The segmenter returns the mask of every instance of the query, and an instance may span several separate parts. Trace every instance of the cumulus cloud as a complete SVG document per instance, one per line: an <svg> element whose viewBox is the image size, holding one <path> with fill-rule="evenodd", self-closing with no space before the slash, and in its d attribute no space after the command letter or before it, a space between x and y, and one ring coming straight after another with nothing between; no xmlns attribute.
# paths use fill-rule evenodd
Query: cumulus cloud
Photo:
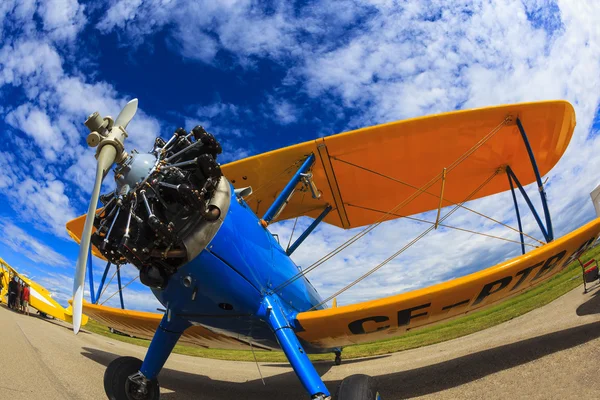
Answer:
<svg viewBox="0 0 600 400"><path fill-rule="evenodd" d="M239 60L245 63L249 62L248 57L280 57L295 49L298 45L290 34L294 27L290 23L289 14L290 10L285 2L275 2L270 10L264 10L259 3L251 0L237 0L229 2L197 1L130 0L132 1L113 1L105 15L96 26L98 30L105 33L116 31L125 33L128 43L141 44L146 36L153 35L173 25L173 30L167 30L168 41L173 48L188 59L212 63L220 49L226 50Z"/></svg>
<svg viewBox="0 0 600 400"><path fill-rule="evenodd" d="M17 171L9 178L3 178L0 187L23 219L32 222L36 228L53 232L67 239L64 225L69 219L85 209L85 197L73 196L79 191L87 195L91 190L95 173L93 151L84 144L86 134L83 122L92 111L100 111L102 115L117 115L128 99L118 94L114 87L104 82L90 83L78 75L71 75L64 71L59 50L46 42L26 40L5 45L0 51L0 89L8 85L21 87L28 100L13 108L9 106L4 109L4 119L15 131L11 138L14 144L13 148L21 160L32 159L29 165L22 162L13 163L10 168ZM140 110L131 125L129 131L128 147L146 151L150 149L154 138L159 135L160 123ZM38 149L45 160L44 170L54 170L56 174L39 173L34 176L31 167L39 164L35 155L29 155L32 144ZM60 179L66 179L75 185L76 190L67 194L68 188ZM30 140L24 142L17 132L24 132Z"/></svg>
<svg viewBox="0 0 600 400"><path fill-rule="evenodd" d="M86 25L87 19L84 12L85 7L75 0L5 0L0 5L0 38L9 38L13 36L36 38L44 38L59 44L71 43Z"/></svg>
<svg viewBox="0 0 600 400"><path fill-rule="evenodd" d="M0 236L0 241L8 246L16 252L23 255L36 263L41 263L56 267L66 267L71 265L70 261L65 257L26 232L26 231L16 225L3 217L0 221L0 230L3 232Z"/></svg>

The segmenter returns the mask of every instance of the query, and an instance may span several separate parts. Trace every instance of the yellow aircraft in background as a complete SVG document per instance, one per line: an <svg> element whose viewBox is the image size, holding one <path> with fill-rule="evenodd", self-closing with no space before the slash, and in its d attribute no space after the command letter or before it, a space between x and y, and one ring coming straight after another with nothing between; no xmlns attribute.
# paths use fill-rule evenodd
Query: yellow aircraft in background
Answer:
<svg viewBox="0 0 600 400"><path fill-rule="evenodd" d="M30 298L29 305L42 313L72 324L73 318L71 305L66 309L53 299L50 292L45 288L39 284L18 272L0 257L0 268L2 287L0 290L0 302L5 304L7 303L8 287L11 277L17 277L26 283L30 286ZM81 322L85 325L88 319L85 315Z"/></svg>

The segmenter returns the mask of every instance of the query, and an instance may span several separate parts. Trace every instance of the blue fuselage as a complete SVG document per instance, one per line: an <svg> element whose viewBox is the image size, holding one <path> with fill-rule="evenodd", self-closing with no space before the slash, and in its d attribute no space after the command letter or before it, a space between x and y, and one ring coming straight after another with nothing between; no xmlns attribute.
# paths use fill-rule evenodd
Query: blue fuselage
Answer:
<svg viewBox="0 0 600 400"><path fill-rule="evenodd" d="M257 345L272 348L278 348L277 342L270 328L256 316L264 296L297 274L300 270L285 252L270 232L261 226L259 219L243 200L235 195L233 189L229 209L219 230L207 247L194 259L183 266L171 277L167 286L164 290L153 289L154 293L158 299L170 312L188 319L194 324L199 324L225 332L240 339L249 338ZM279 298L291 323L296 314L309 309L321 302L319 294L304 276L275 293ZM308 352L322 352L330 350L313 348L307 344L303 344Z"/></svg>

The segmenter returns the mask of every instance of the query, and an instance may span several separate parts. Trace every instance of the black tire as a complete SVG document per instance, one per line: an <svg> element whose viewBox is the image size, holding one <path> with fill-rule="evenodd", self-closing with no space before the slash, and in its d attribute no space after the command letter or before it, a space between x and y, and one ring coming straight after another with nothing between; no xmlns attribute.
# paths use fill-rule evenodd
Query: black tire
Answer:
<svg viewBox="0 0 600 400"><path fill-rule="evenodd" d="M380 396L377 387L377 383L375 379L366 375L358 374L347 377L343 380L338 387L335 398L337 400L380 400Z"/></svg>
<svg viewBox="0 0 600 400"><path fill-rule="evenodd" d="M133 357L121 357L112 361L108 366L104 375L104 389L109 400L157 400L160 396L160 391L157 379L149 381L146 387L146 393L142 394L137 391L137 385L128 379L128 377L138 372L142 365L142 361Z"/></svg>

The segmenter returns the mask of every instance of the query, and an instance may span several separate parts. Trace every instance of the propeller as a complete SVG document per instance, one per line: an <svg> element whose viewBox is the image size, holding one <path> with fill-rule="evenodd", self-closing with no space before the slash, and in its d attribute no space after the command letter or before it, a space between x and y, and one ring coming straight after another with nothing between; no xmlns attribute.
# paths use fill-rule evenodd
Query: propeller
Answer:
<svg viewBox="0 0 600 400"><path fill-rule="evenodd" d="M76 335L79 331L81 326L84 287L85 283L86 265L90 248L90 241L102 182L113 163L123 161L125 152L123 145L124 140L127 136L126 128L136 113L138 106L138 99L132 99L122 110L112 126L108 117L103 119L96 113L92 114L85 123L92 132L88 138L88 144L93 147L98 146L96 154L97 162L96 176L84 227L82 232L73 288L73 330Z"/></svg>

